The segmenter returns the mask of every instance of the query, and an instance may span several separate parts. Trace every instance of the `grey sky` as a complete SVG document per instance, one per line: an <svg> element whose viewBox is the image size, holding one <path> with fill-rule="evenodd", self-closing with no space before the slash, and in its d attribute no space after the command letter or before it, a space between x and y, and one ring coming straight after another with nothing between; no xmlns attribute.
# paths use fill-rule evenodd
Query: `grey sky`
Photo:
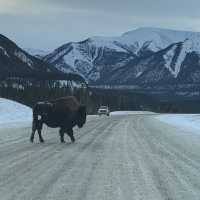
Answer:
<svg viewBox="0 0 200 200"><path fill-rule="evenodd" d="M0 0L0 33L1 33L12 39L22 47L26 47L52 50L62 44L71 41L79 41L95 35L106 36L115 36L136 28L145 26L152 27L159 27L177 29L183 30L200 31L200 11L199 13L200 4L200 0L117 0Z"/></svg>

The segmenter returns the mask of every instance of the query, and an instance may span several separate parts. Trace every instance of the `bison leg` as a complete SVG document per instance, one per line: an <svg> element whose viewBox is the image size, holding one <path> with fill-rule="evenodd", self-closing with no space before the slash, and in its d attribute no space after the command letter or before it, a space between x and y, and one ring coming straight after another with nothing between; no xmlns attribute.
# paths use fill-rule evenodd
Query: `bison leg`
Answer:
<svg viewBox="0 0 200 200"><path fill-rule="evenodd" d="M43 143L44 141L44 140L41 134L42 128L42 121L40 120L35 120L37 121L34 120L32 124L32 133L30 139L31 143L32 142L34 141L34 137L36 130L37 130L39 137L40 142Z"/></svg>
<svg viewBox="0 0 200 200"><path fill-rule="evenodd" d="M71 130L67 130L67 133L70 138L72 142L75 142L75 139L73 133L73 129L69 129Z"/></svg>
<svg viewBox="0 0 200 200"><path fill-rule="evenodd" d="M44 140L41 133L41 130L42 129L38 130L39 139L41 143L44 143Z"/></svg>
<svg viewBox="0 0 200 200"><path fill-rule="evenodd" d="M30 142L33 142L34 140L35 131L37 130L36 126L36 122L34 120L32 123L32 131L30 139Z"/></svg>
<svg viewBox="0 0 200 200"><path fill-rule="evenodd" d="M61 143L65 143L64 136L64 130L62 128L59 130L60 138Z"/></svg>
<svg viewBox="0 0 200 200"><path fill-rule="evenodd" d="M36 126L37 132L38 130L39 139L41 143L44 143L44 140L41 133L42 131L42 127L43 125L42 120L38 120Z"/></svg>

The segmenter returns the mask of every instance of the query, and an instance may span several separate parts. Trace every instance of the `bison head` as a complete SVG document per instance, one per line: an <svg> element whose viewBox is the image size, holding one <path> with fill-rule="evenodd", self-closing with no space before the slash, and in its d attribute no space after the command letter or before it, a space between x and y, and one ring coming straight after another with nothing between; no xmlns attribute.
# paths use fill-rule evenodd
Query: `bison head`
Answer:
<svg viewBox="0 0 200 200"><path fill-rule="evenodd" d="M84 123L85 125L86 119L86 106L82 105L81 104L78 110L77 121L77 125L79 128L83 127Z"/></svg>

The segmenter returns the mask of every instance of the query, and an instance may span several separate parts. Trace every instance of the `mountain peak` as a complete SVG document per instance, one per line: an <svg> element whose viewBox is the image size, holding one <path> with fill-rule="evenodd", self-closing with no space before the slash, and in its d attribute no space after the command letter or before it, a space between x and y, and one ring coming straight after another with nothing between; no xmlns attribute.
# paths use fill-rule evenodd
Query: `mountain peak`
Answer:
<svg viewBox="0 0 200 200"><path fill-rule="evenodd" d="M59 48L49 55L45 57L45 60L55 65L59 69L66 72L75 72L80 74L90 82L97 83L104 81L104 83L115 83L122 84L124 83L129 84L139 80L142 82L147 82L163 80L170 80L174 81L174 79L179 78L179 74L182 73L182 69L184 64L191 62L195 69L196 63L200 63L198 60L200 56L200 33L197 32L181 31L167 29L148 27L144 27L131 31L127 32L117 37L103 37L97 36L89 38L80 42L72 43ZM192 60L192 56L194 56L195 60Z"/></svg>
<svg viewBox="0 0 200 200"><path fill-rule="evenodd" d="M168 32L175 33L189 33L187 34L195 33L193 34L197 33L197 34L199 33L200 35L200 32L195 32L183 30L179 30L166 28L152 27L141 27L133 30L129 30L131 31L126 32L123 34L121 35L127 35L132 34L136 32L149 32L147 33L152 32L165 32L170 33Z"/></svg>

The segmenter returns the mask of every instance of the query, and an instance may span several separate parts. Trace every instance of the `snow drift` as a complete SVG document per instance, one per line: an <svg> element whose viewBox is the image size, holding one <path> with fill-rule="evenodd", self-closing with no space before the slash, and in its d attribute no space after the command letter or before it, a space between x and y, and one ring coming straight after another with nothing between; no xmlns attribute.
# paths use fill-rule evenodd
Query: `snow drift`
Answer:
<svg viewBox="0 0 200 200"><path fill-rule="evenodd" d="M9 124L9 126L12 125L17 125L17 123L22 122L31 122L32 118L32 109L26 106L21 104L14 101L9 100L2 98L0 98L0 125L1 127Z"/></svg>

